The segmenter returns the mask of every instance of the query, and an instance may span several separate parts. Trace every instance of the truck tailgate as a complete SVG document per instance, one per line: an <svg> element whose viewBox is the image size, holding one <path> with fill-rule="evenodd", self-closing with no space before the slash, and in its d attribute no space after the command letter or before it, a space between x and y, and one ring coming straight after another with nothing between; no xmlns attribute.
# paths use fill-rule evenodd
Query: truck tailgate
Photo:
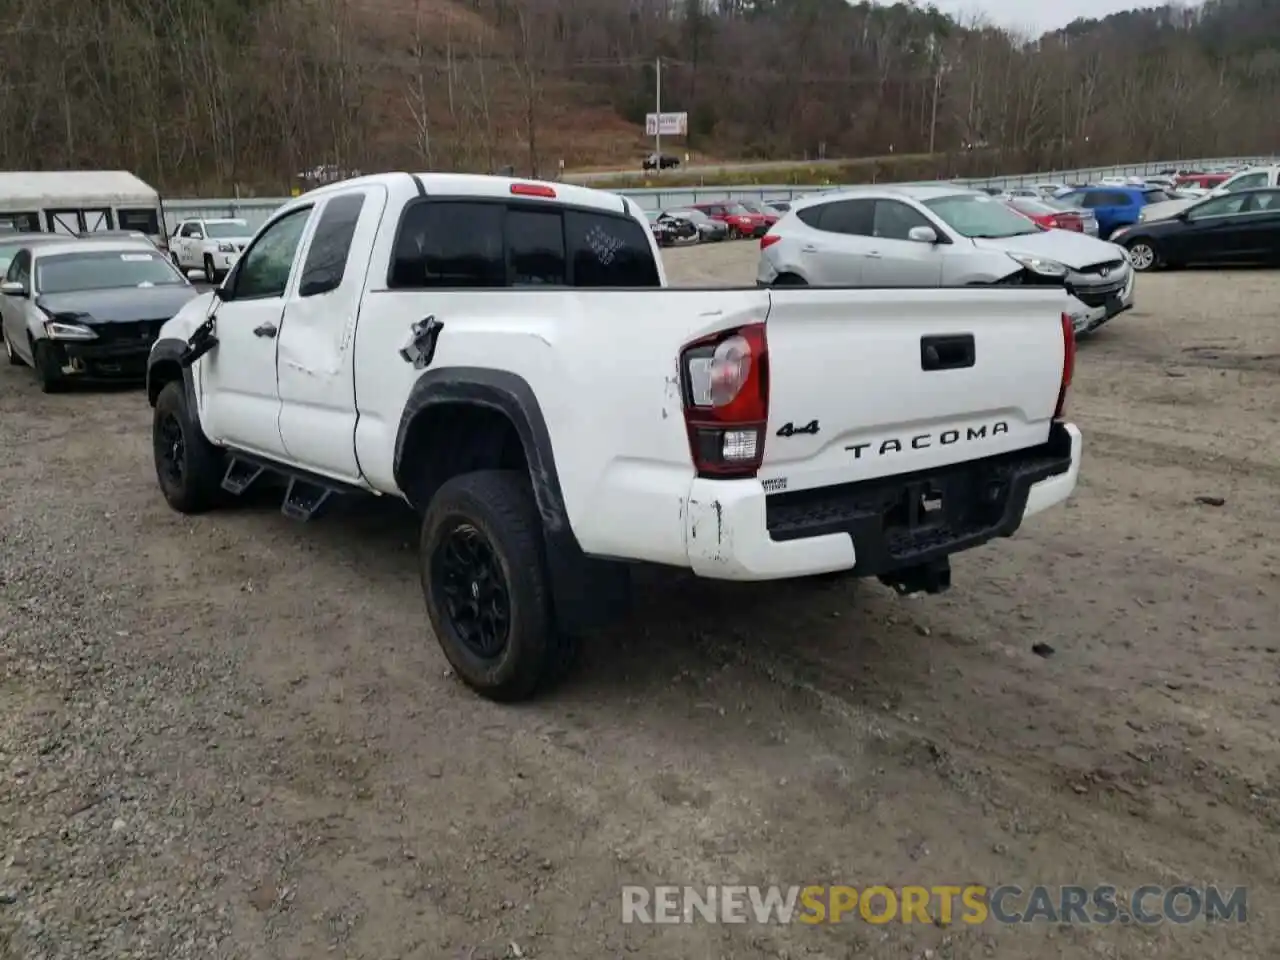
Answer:
<svg viewBox="0 0 1280 960"><path fill-rule="evenodd" d="M767 321L770 408L761 477L793 491L924 470L1045 444L1058 397L1065 352L1061 317L1069 302L1064 290L974 287L955 289L859 289L773 288Z"/></svg>

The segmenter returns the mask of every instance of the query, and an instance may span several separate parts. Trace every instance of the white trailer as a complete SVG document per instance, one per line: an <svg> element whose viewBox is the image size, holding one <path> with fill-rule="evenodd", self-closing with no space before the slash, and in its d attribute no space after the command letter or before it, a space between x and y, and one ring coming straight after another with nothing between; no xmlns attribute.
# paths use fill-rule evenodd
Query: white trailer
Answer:
<svg viewBox="0 0 1280 960"><path fill-rule="evenodd" d="M140 231L160 245L165 239L164 221L160 195L154 188L127 171L78 171L0 171L0 224L25 232L42 232L75 236L81 233L114 230Z"/></svg>

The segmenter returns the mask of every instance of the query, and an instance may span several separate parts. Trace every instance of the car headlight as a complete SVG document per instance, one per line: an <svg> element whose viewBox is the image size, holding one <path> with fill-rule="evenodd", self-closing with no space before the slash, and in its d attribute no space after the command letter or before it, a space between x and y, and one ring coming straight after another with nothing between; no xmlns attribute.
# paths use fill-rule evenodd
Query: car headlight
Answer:
<svg viewBox="0 0 1280 960"><path fill-rule="evenodd" d="M219 243L216 250L220 253L231 253L235 252L234 244L229 243Z"/></svg>
<svg viewBox="0 0 1280 960"><path fill-rule="evenodd" d="M91 329L81 324L61 319L49 319L44 322L44 327L46 334L50 339L59 340L73 340L80 341L97 339L97 334Z"/></svg>
<svg viewBox="0 0 1280 960"><path fill-rule="evenodd" d="M1069 271L1068 267L1059 262L1036 256L1009 252L1009 256L1022 266L1033 273L1048 277L1065 277Z"/></svg>

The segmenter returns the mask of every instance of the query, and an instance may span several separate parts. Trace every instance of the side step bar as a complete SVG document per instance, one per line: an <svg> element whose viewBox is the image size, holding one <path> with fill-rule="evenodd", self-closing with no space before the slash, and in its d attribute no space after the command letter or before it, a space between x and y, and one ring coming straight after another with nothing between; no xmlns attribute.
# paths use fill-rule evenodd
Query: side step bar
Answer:
<svg viewBox="0 0 1280 960"><path fill-rule="evenodd" d="M316 518L333 497L345 495L367 496L367 490L280 464L240 451L233 450L221 486L224 491L237 496L246 493L260 477L269 473L289 480L280 511L288 518L303 522Z"/></svg>

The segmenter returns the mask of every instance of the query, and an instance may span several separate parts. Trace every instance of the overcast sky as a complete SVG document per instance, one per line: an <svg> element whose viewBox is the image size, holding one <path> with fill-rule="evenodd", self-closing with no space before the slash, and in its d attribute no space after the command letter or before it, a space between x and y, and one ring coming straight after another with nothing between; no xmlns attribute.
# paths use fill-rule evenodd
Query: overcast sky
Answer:
<svg viewBox="0 0 1280 960"><path fill-rule="evenodd" d="M960 0L933 0L939 9L951 15L982 13L998 26L1022 30L1035 35L1064 26L1080 17L1101 17L1127 9L1162 6L1162 2L1151 0L1055 0Z"/></svg>

